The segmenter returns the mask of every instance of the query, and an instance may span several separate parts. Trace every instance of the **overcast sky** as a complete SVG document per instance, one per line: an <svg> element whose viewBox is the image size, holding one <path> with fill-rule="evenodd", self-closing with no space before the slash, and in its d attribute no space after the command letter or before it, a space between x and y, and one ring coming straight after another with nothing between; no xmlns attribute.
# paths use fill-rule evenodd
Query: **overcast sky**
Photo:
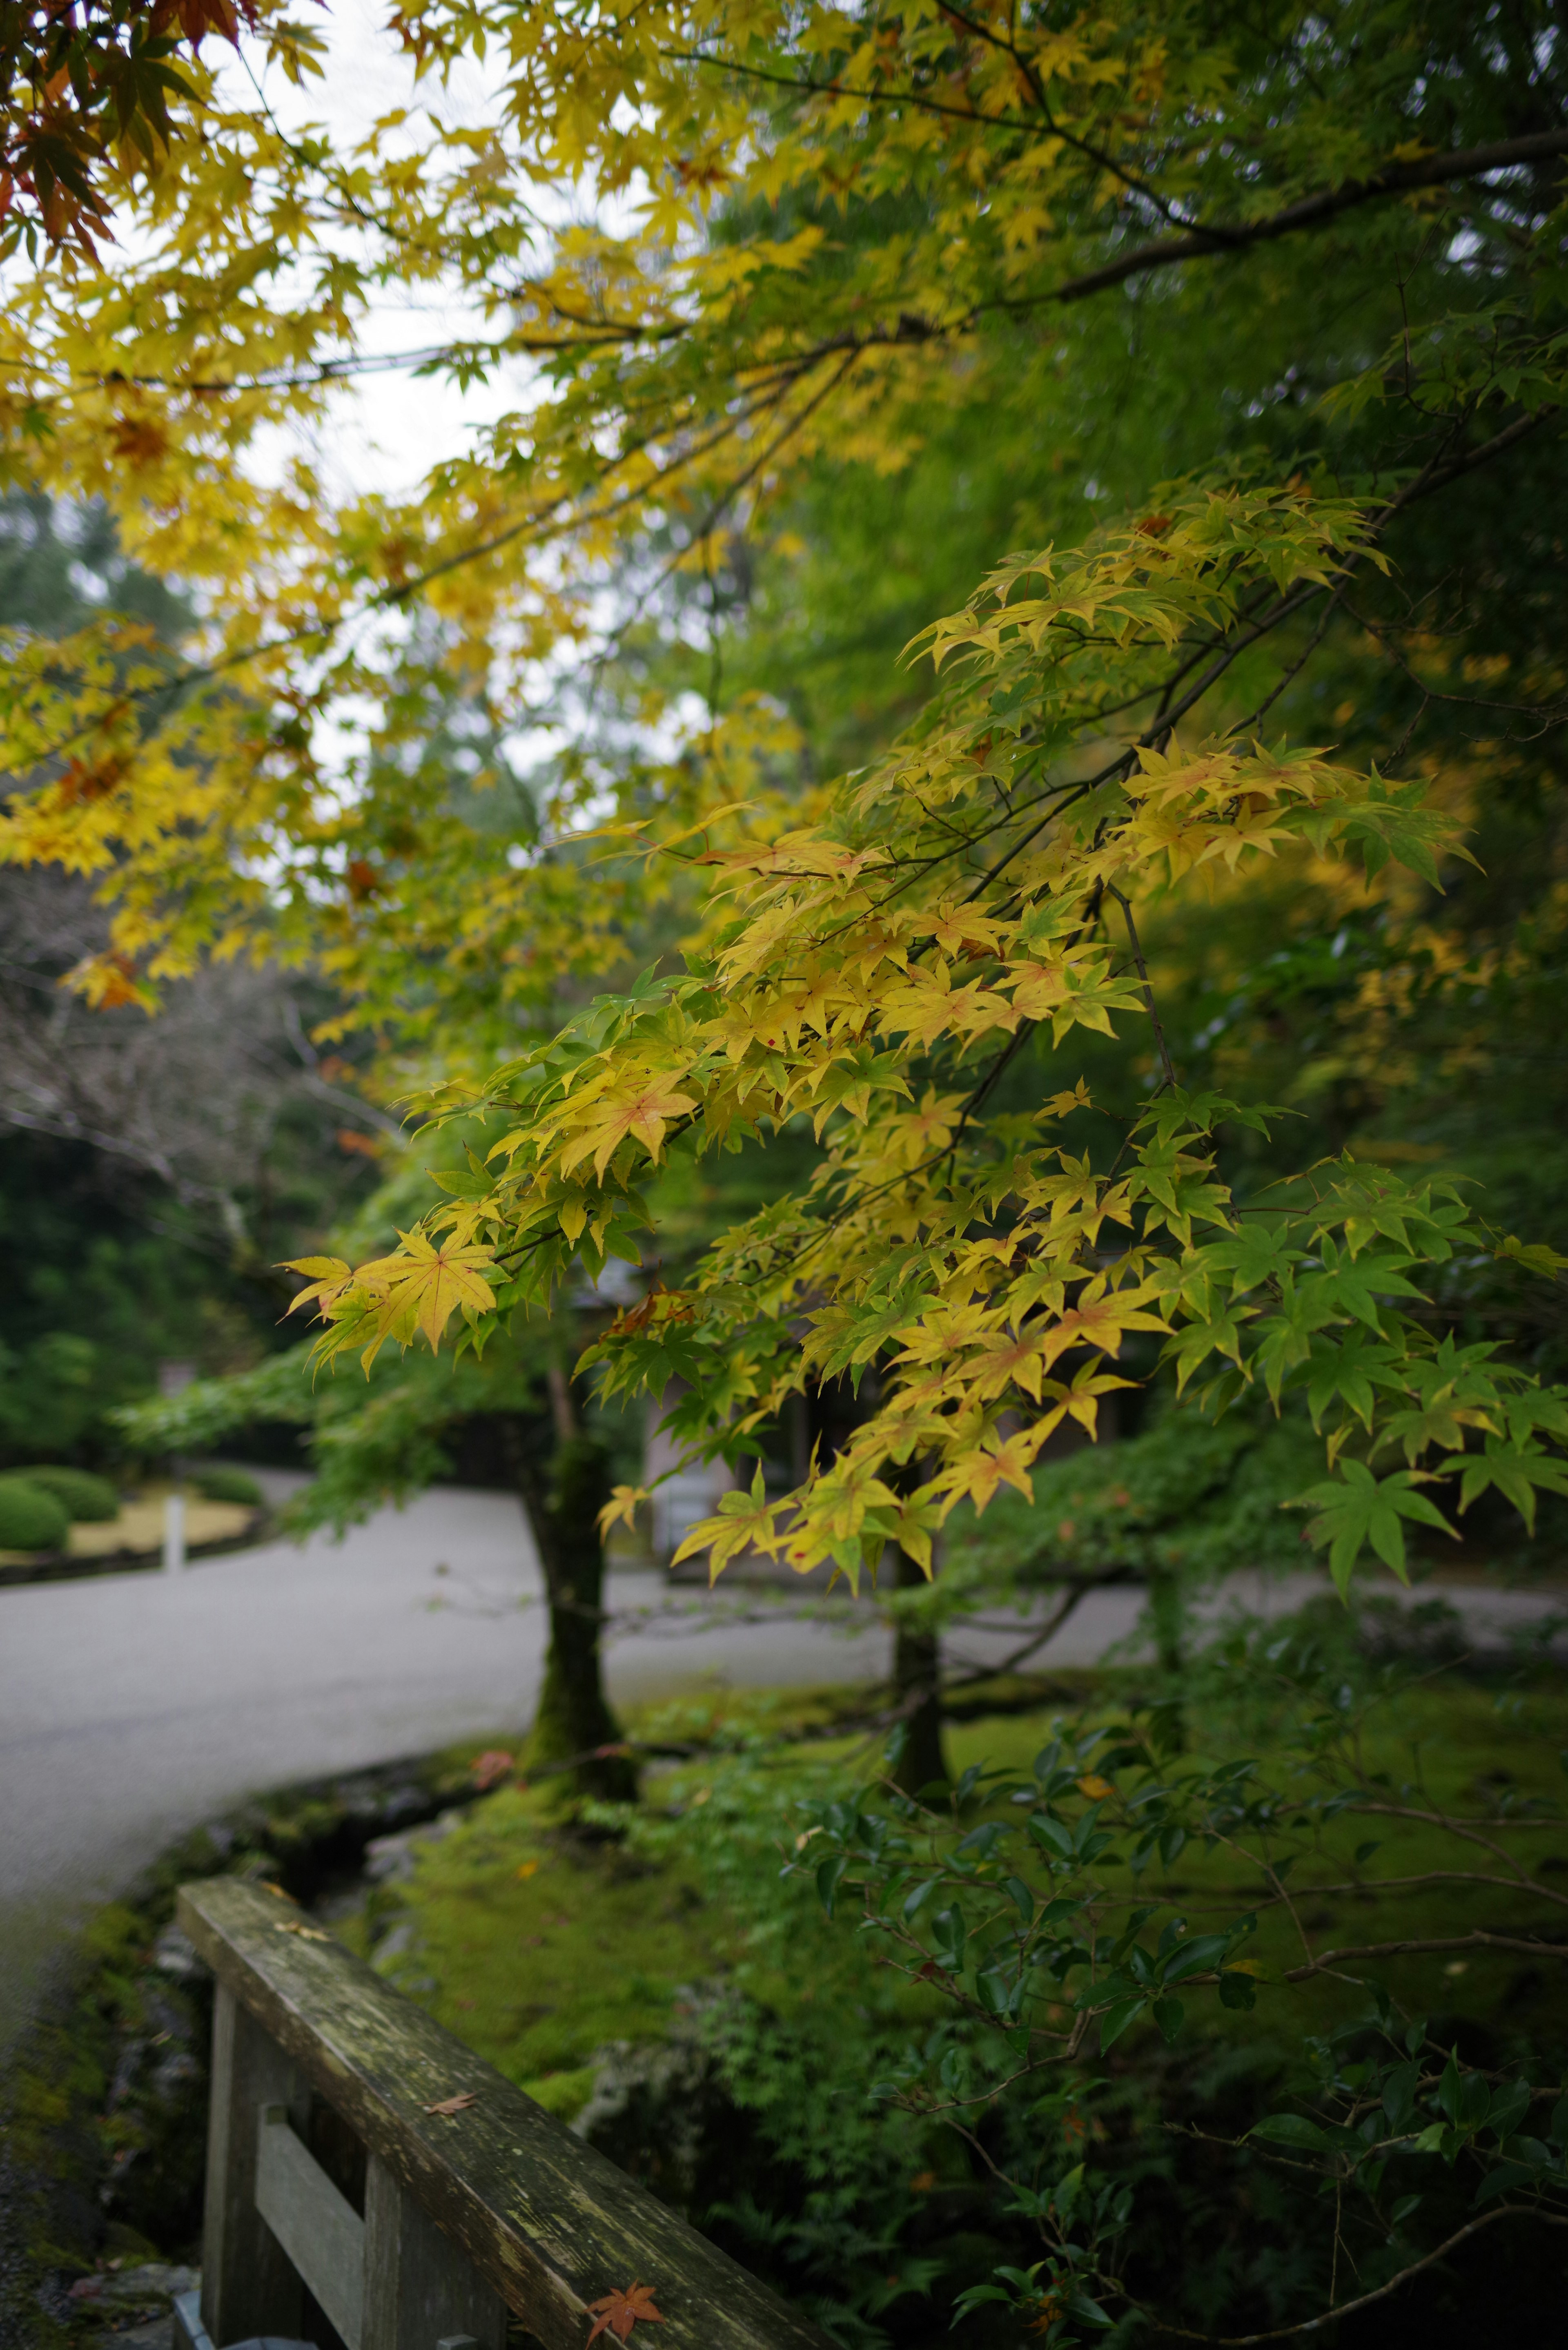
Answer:
<svg viewBox="0 0 1568 2350"><path fill-rule="evenodd" d="M461 391L439 378L421 378L408 369L369 378L339 394L331 425L312 444L337 488L399 492L411 489L431 464L460 451L472 427L518 406L528 397L526 367L517 362L502 381ZM331 0L330 9L306 16L327 38L328 55L326 77L298 90L277 72L262 78L264 96L284 129L296 132L308 121L326 125L339 153L348 153L379 116L419 101L411 63L385 26L385 0ZM388 290L366 324L361 348L369 352L395 352L436 344L483 329L481 315L469 306L441 303L432 288L421 287L407 297ZM435 81L423 86L428 101L449 117L472 123L492 111L491 92L480 69L468 61L444 89ZM240 60L224 51L223 78L238 105L254 105L262 62L258 45L246 37ZM284 453L281 447L262 453L268 473Z"/></svg>

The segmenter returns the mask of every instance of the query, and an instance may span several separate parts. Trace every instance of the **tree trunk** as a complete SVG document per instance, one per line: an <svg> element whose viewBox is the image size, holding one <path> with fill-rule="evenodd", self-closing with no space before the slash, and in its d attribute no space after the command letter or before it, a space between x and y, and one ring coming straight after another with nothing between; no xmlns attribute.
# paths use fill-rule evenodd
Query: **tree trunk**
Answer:
<svg viewBox="0 0 1568 2350"><path fill-rule="evenodd" d="M524 1753L525 1769L577 1759L572 1777L578 1792L604 1801L636 1800L638 1773L631 1757L599 1754L597 1750L620 1742L622 1733L603 1690L601 1655L605 1559L597 1514L609 1494L608 1460L602 1445L577 1432L558 1407L556 1426L573 1430L559 1437L552 1457L542 1461L519 1441L513 1451L517 1483L534 1534L545 1586L550 1637L536 1714Z"/></svg>
<svg viewBox="0 0 1568 2350"><path fill-rule="evenodd" d="M1147 1581L1147 1608L1164 1694L1166 1733L1169 1752L1186 1751L1186 1726L1182 1695L1182 1681L1186 1661L1185 1642L1188 1612L1185 1591L1179 1569L1157 1568L1150 1571Z"/></svg>
<svg viewBox="0 0 1568 2350"><path fill-rule="evenodd" d="M895 1621L893 1683L905 1738L892 1777L902 1793L917 1796L932 1784L950 1782L943 1744L940 1636L934 1631L916 1630L900 1617ZM896 1588L905 1590L922 1587L927 1579L918 1563L901 1549L896 1554Z"/></svg>

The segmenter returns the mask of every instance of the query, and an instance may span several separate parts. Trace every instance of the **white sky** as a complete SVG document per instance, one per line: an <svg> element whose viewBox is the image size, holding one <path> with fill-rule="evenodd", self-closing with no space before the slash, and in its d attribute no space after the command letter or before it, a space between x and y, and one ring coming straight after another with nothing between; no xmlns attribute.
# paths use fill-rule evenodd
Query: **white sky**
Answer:
<svg viewBox="0 0 1568 2350"><path fill-rule="evenodd" d="M489 383L460 390L439 377L419 377L407 369L369 378L337 393L330 423L312 439L312 449L335 492L410 491L431 466L460 452L472 428L527 403L530 369L519 360ZM382 115L418 101L412 63L385 26L384 0L330 0L330 7L308 19L327 43L327 75L296 89L279 72L265 77L259 46L244 36L243 61L221 44L208 48L215 64L222 46L222 79L239 107L256 104L255 74L275 116L286 130L296 133L307 123L325 125L338 153L347 153ZM401 297L391 288L379 297L365 325L360 348L370 353L414 349L485 331L485 323L473 306L442 302L428 286ZM431 79L421 93L441 115L471 123L491 114L493 86L470 60L443 87ZM281 435L272 448L258 449L256 471L267 475L281 470L286 445Z"/></svg>

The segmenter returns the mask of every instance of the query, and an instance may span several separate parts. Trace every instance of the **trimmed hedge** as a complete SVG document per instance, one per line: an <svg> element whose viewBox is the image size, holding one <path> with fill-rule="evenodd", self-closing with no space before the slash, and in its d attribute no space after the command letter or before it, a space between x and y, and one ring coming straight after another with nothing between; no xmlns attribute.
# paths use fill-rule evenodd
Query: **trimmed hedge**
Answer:
<svg viewBox="0 0 1568 2350"><path fill-rule="evenodd" d="M263 1503L263 1493L254 1480L242 1471L219 1467L200 1472L193 1481L200 1493L210 1501L257 1507Z"/></svg>
<svg viewBox="0 0 1568 2350"><path fill-rule="evenodd" d="M64 1548L68 1537L68 1517L65 1507L56 1495L19 1476L0 1477L0 1550L50 1551Z"/></svg>
<svg viewBox="0 0 1568 2350"><path fill-rule="evenodd" d="M109 1523L119 1515L120 1499L118 1490L109 1479L69 1466L28 1467L20 1472L26 1482L53 1495L65 1509L71 1523Z"/></svg>

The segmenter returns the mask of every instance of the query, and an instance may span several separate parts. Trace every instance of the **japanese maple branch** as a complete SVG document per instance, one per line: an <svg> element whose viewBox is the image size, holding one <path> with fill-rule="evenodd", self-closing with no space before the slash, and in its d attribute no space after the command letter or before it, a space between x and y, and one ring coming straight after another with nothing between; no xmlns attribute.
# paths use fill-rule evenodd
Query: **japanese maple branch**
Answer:
<svg viewBox="0 0 1568 2350"><path fill-rule="evenodd" d="M1137 933L1130 901L1114 884L1106 884L1107 894L1116 899L1122 909L1131 951L1157 1043L1165 1085L1174 1090L1178 1083L1162 1024L1159 1018L1147 967Z"/></svg>
<svg viewBox="0 0 1568 2350"><path fill-rule="evenodd" d="M1349 181L1290 205L1262 220L1231 229L1196 228L1180 236L1156 241L1037 296L1000 296L976 307L975 314L991 309L1016 310L1080 299L1136 277L1192 259L1244 249L1325 224L1344 212L1377 200L1459 180L1475 179L1521 162L1552 158L1568 152L1568 130L1557 130L1392 166L1363 181Z"/></svg>

